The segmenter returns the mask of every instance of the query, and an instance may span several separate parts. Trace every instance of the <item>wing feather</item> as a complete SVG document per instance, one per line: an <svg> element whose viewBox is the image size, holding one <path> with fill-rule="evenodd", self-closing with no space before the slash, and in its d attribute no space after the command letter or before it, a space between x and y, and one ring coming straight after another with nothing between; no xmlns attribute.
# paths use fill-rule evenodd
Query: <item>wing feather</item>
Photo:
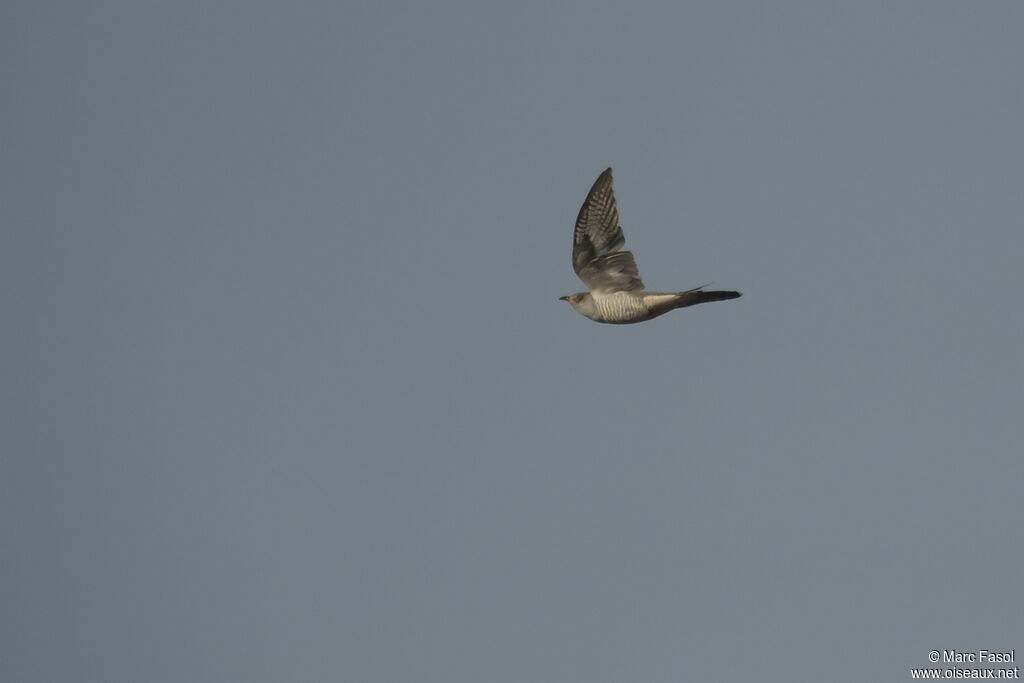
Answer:
<svg viewBox="0 0 1024 683"><path fill-rule="evenodd" d="M619 224L618 210L613 190L612 169L608 168L597 178L579 212L575 227L572 257L574 270L591 291L631 291L644 289L633 255L629 252L620 251L626 240Z"/></svg>

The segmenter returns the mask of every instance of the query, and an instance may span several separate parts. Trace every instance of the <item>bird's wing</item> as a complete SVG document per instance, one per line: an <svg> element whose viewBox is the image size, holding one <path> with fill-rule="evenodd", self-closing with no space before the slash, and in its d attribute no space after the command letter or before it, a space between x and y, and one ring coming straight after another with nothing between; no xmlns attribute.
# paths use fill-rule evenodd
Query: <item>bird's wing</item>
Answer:
<svg viewBox="0 0 1024 683"><path fill-rule="evenodd" d="M617 207L612 185L612 169L608 168L596 180L581 208L575 226L572 257L574 270L591 291L631 291L644 289L634 258L631 253L619 251L626 241L619 224Z"/></svg>
<svg viewBox="0 0 1024 683"><path fill-rule="evenodd" d="M624 251L603 255L591 261L577 271L580 278L591 292L639 291L645 289L632 253L628 251Z"/></svg>

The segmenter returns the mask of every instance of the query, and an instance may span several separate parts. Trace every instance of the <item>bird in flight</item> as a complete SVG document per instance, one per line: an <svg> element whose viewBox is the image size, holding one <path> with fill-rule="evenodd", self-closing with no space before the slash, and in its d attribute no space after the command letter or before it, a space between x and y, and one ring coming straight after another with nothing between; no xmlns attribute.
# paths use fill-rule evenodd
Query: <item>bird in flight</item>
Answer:
<svg viewBox="0 0 1024 683"><path fill-rule="evenodd" d="M628 324L649 320L675 309L707 302L733 299L742 296L738 291L704 291L702 287L680 292L652 292L645 289L632 253L620 250L626 241L619 223L617 206L612 187L612 169L608 168L596 180L581 208L575 226L572 255L573 269L590 291L561 297L579 313L597 322L615 324Z"/></svg>

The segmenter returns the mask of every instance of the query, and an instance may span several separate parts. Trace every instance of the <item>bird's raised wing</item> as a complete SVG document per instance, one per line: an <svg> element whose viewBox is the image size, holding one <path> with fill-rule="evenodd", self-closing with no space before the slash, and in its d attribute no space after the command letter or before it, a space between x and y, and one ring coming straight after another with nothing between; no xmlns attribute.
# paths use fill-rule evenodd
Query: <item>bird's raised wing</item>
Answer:
<svg viewBox="0 0 1024 683"><path fill-rule="evenodd" d="M612 185L612 169L608 168L596 180L581 208L575 225L572 257L574 271L591 291L627 291L642 290L644 287L632 253L619 251L626 241L619 224L617 207Z"/></svg>
<svg viewBox="0 0 1024 683"><path fill-rule="evenodd" d="M628 251L610 253L599 257L591 261L577 271L578 275L591 292L609 293L619 291L637 291L645 289L632 253Z"/></svg>

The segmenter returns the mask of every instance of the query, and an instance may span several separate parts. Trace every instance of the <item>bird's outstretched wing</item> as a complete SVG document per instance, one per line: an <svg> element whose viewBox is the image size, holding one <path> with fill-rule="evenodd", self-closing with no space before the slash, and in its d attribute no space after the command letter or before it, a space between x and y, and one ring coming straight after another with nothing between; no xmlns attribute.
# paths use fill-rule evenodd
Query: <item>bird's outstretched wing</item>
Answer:
<svg viewBox="0 0 1024 683"><path fill-rule="evenodd" d="M608 168L596 180L581 208L575 226L572 257L574 271L591 291L632 291L645 289L631 251L620 251L625 241L619 222L617 206L612 185L612 169Z"/></svg>

